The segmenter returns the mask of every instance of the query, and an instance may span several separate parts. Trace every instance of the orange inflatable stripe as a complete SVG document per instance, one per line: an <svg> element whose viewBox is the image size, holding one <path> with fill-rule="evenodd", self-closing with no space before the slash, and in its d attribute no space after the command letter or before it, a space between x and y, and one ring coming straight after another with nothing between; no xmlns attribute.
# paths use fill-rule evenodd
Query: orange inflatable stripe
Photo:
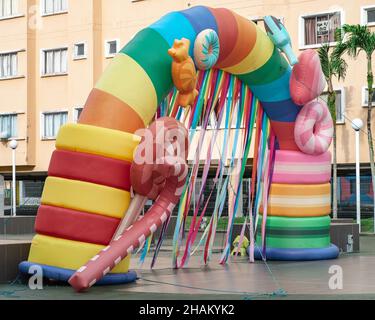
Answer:
<svg viewBox="0 0 375 320"><path fill-rule="evenodd" d="M287 207L269 206L267 214L269 216L292 217L311 217L326 216L330 214L331 209L330 205L326 205L328 206L320 207L316 207L312 208L306 207ZM261 212L262 214L262 209Z"/></svg>
<svg viewBox="0 0 375 320"><path fill-rule="evenodd" d="M217 64L216 68L223 68L230 67L236 65L246 58L253 49L256 43L257 35L256 27L255 23L237 14L233 13L234 16L237 22L238 28L238 35L236 43L234 48L227 58L221 62Z"/></svg>
<svg viewBox="0 0 375 320"><path fill-rule="evenodd" d="M143 120L134 109L124 102L112 95L99 89L94 88L91 92L79 119L78 123L90 125L127 132L131 133L135 133L137 130L145 127ZM129 119L125 121L124 119Z"/></svg>
<svg viewBox="0 0 375 320"><path fill-rule="evenodd" d="M275 183L271 185L270 196L287 196L291 198L300 196L304 196L311 197L309 196L330 195L330 183L322 184L307 185L293 184L277 184Z"/></svg>
<svg viewBox="0 0 375 320"><path fill-rule="evenodd" d="M267 214L271 216L303 217L307 217L329 215L331 210L331 204L330 183L305 185L299 184L277 184L275 183L271 185L270 194L268 202L268 209Z"/></svg>

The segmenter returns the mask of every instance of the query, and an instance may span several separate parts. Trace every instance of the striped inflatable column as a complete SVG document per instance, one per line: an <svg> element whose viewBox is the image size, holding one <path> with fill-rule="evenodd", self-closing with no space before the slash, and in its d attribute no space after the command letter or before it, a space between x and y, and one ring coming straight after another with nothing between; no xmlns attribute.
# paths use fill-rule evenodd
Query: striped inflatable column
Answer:
<svg viewBox="0 0 375 320"><path fill-rule="evenodd" d="M79 124L69 124L60 129L56 143L56 149L53 153L38 213L35 226L37 234L32 241L28 262L51 267L65 269L74 271L108 245L114 233L130 202L130 184L129 177L133 151L139 142L131 134L94 126ZM128 272L129 258L121 262L113 272L123 274Z"/></svg>
<svg viewBox="0 0 375 320"><path fill-rule="evenodd" d="M331 154L327 152L319 156L312 156L296 151L277 150L273 177L268 204L268 214L266 226L266 253L267 259L284 260L310 260L336 258L339 250L330 244L330 232L331 190L330 186L331 168ZM261 218L258 225L257 240L258 248L262 246L261 229ZM257 256L261 256L258 249Z"/></svg>
<svg viewBox="0 0 375 320"><path fill-rule="evenodd" d="M130 199L130 169L134 151L141 139L135 134L138 129L145 128L155 113L158 101L163 95L151 78L158 70L153 69L154 74L148 75L146 67L137 61L143 52L137 50L132 56L123 52L115 57L91 93L88 99L77 124L69 124L62 127L59 132L56 143L56 149L53 153L35 225L37 234L33 239L28 261L19 266L24 273L30 265L40 264L50 278L67 281L74 272L106 247L110 242L129 205ZM135 280L137 274L128 272L130 255L122 261L103 279L104 283L123 283ZM170 64L167 52L168 44L159 50L165 50L166 61ZM162 75L168 83L170 77L164 69Z"/></svg>

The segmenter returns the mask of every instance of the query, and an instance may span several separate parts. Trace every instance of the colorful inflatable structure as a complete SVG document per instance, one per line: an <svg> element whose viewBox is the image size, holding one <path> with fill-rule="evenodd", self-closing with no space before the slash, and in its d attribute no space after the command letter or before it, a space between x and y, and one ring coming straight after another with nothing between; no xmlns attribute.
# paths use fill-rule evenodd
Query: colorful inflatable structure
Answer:
<svg viewBox="0 0 375 320"><path fill-rule="evenodd" d="M35 225L37 234L32 242L28 261L21 263L20 270L26 274L30 265L39 264L48 278L67 281L79 292L95 284L124 283L136 280L136 273L129 271L130 255L138 248L161 226L165 227L174 208L180 202L176 237L180 233L185 207L189 202L188 183L191 179L186 162L186 152L181 156L181 150L188 150L188 133L183 124L175 119L181 116L181 105L191 109L188 127L195 129L198 120L196 110L233 109L235 104L224 106L229 86L241 100L240 109L235 109L247 126L241 175L237 182L239 186L250 147L253 129L256 121L256 148L253 190L263 190L263 197L250 208L250 218L256 234L251 234L249 252L251 257L286 260L330 259L338 257L338 249L330 244L330 186L331 156L328 150L331 141L333 124L327 106L317 100L325 87L318 56L313 50L304 51L298 59L293 55L288 34L281 22L271 16L265 19L267 34L255 23L229 10L198 6L179 12L172 12L138 33L115 57L90 94L77 124L68 124L60 129L51 161ZM168 117L160 117L149 127L157 112L157 108L176 86L178 92ZM136 158L143 158L148 149L160 146L164 152L151 152L151 162L140 163ZM138 216L147 197L156 201L142 219ZM219 216L215 213L207 230L209 244L216 227L213 223ZM193 227L187 238L194 243L196 231ZM226 250L222 262L231 252ZM136 195L131 199L131 186ZM242 246L243 234L238 243ZM286 54L289 64L280 50ZM228 226L228 238L232 231Z"/></svg>

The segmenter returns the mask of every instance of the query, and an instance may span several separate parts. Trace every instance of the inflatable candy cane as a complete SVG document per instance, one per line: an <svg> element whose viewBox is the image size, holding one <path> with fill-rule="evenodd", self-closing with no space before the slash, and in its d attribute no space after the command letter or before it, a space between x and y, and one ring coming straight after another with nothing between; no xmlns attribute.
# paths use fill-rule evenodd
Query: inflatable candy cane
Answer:
<svg viewBox="0 0 375 320"><path fill-rule="evenodd" d="M98 279L105 274L100 283L123 283L135 280L135 275L129 272L130 251L165 220L172 207L167 207L179 199L176 192L183 181L180 175L186 164L169 164L165 167L152 167L152 182L168 181L158 198L163 204L125 231L120 241L111 241L131 203L130 190L132 183L138 191L137 180L131 181L133 170L150 170L133 165L133 155L141 140L137 130L146 128L154 117L158 106L174 86L172 72L173 59L180 59L167 53L176 41L183 49L187 42L198 45L195 64L201 68L215 68L223 70L239 78L257 97L269 119L277 140L276 162L277 174L272 183L270 193L268 244L267 259L324 259L337 257L339 251L329 245L329 219L319 219L323 215L328 216L330 212L329 162L330 156L328 151L318 156L306 155L295 138L296 121L302 106L317 98L323 88L323 79L319 61L312 52L306 51L296 60L290 46L286 31L281 22L272 17L265 19L268 34L252 21L227 9L198 6L181 11L169 13L137 34L112 61L90 94L77 124L68 124L60 129L51 161L35 225L37 234L32 241L28 261L20 264L20 272L27 273L30 265L40 265L46 277L67 281L79 268L83 277L74 276L70 282L78 288L84 288L91 284L79 279ZM190 58L194 55L194 46L191 45L183 63L177 69L189 68L187 81L180 76L181 85L194 83L194 72ZM105 254L99 269L88 267L86 272L80 268L99 253ZM185 103L189 104L197 93L189 84ZM277 232L279 220L272 222L272 217L282 215L283 232ZM200 51L206 43L215 47L202 53L210 56L202 57ZM314 148L314 153L324 151L329 143L328 139L323 147ZM277 47L285 51L294 70ZM293 211L293 220L287 213ZM161 170L158 176L154 169ZM156 186L152 193L160 190ZM211 36L204 40L204 34ZM298 179L303 174L306 179ZM110 242L112 250L107 249Z"/></svg>

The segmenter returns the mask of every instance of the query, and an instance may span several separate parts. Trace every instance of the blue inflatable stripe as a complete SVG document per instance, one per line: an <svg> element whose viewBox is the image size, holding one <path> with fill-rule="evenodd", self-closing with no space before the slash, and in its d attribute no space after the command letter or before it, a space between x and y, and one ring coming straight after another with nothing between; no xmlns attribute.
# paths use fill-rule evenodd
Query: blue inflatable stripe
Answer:
<svg viewBox="0 0 375 320"><path fill-rule="evenodd" d="M196 36L197 35L192 25L188 19L180 12L171 12L160 19L156 22L152 24L149 28L153 29L159 33L168 43L170 47L172 47L175 39L185 38L189 39L191 43L189 53L193 58L194 50L194 44Z"/></svg>
<svg viewBox="0 0 375 320"><path fill-rule="evenodd" d="M62 282L67 282L70 278L77 270L73 270L38 264L24 261L19 264L19 271L23 274L28 275L31 266L40 266L43 271L43 277L45 278L54 280ZM119 274L108 274L104 276L101 280L96 283L96 285L110 285L130 283L136 281L137 275L135 271L128 271L130 272Z"/></svg>
<svg viewBox="0 0 375 320"><path fill-rule="evenodd" d="M197 35L202 31L205 29L212 29L216 31L218 34L218 29L215 17L213 15L207 7L201 6L197 6L180 12L189 20L195 31Z"/></svg>
<svg viewBox="0 0 375 320"><path fill-rule="evenodd" d="M274 102L262 102L262 106L264 110L270 119L274 121L285 122L293 122L295 121L298 114L301 109L301 107L297 105L290 99L287 99L289 100Z"/></svg>
<svg viewBox="0 0 375 320"><path fill-rule="evenodd" d="M284 249L278 248L266 248L266 256L267 260L286 261L303 261L324 260L333 259L337 258L339 254L339 250L337 246L332 244L328 247L324 248L288 248ZM257 247L254 251L254 255L255 259L260 260L262 259L261 248ZM249 252L249 249L246 251Z"/></svg>
<svg viewBox="0 0 375 320"><path fill-rule="evenodd" d="M262 85L257 85L249 86L257 98L262 102L275 102L284 101L290 99L290 85L289 85L291 73L291 69L287 70L280 78L270 83Z"/></svg>

